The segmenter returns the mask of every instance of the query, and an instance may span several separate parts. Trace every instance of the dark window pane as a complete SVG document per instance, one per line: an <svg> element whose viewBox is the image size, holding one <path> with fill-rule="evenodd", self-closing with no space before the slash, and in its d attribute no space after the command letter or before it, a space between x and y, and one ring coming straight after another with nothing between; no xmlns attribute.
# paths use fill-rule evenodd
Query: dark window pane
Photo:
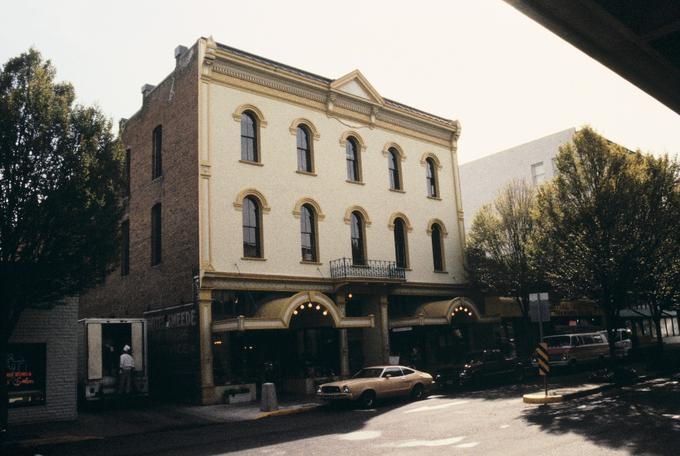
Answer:
<svg viewBox="0 0 680 456"><path fill-rule="evenodd" d="M302 260L307 261L317 261L316 242L316 227L314 210L309 205L303 205L301 211L301 252Z"/></svg>
<svg viewBox="0 0 680 456"><path fill-rule="evenodd" d="M353 138L349 138L346 142L346 152L347 174L347 179L351 181L360 181L358 150L356 142Z"/></svg>
<svg viewBox="0 0 680 456"><path fill-rule="evenodd" d="M437 224L433 224L431 236L433 257L434 269L436 271L442 271L444 270L442 254L441 231L441 227Z"/></svg>
<svg viewBox="0 0 680 456"><path fill-rule="evenodd" d="M250 196L244 199L242 208L243 212L243 247L244 257L253 257L258 258L262 256L261 241L260 218L260 209L258 201L254 197Z"/></svg>
<svg viewBox="0 0 680 456"><path fill-rule="evenodd" d="M308 132L306 128L302 127L297 127L297 147L298 171L313 172L312 166L311 146Z"/></svg>
<svg viewBox="0 0 680 456"><path fill-rule="evenodd" d="M362 265L366 263L364 248L365 244L364 239L364 224L362 216L358 212L353 212L351 216L351 243L353 264Z"/></svg>
<svg viewBox="0 0 680 456"><path fill-rule="evenodd" d="M398 153L395 149L391 148L388 153L388 164L389 170L390 188L392 189L401 190L401 183L399 171L399 157Z"/></svg>
<svg viewBox="0 0 680 456"><path fill-rule="evenodd" d="M426 168L427 176L426 181L427 179L427 184L428 196L434 197L438 196L437 182L436 177L436 170L434 160L429 157L426 162L427 164Z"/></svg>
<svg viewBox="0 0 680 456"><path fill-rule="evenodd" d="M151 217L151 264L154 265L159 264L161 261L162 244L161 243L162 236L161 213L161 203L152 206Z"/></svg>
<svg viewBox="0 0 680 456"><path fill-rule="evenodd" d="M152 140L152 179L156 179L162 175L162 126L158 125L153 131Z"/></svg>
<svg viewBox="0 0 680 456"><path fill-rule="evenodd" d="M126 149L125 162L125 196L130 196L131 180L131 149Z"/></svg>
<svg viewBox="0 0 680 456"><path fill-rule="evenodd" d="M127 221L122 222L121 229L121 275L125 276L129 274L129 257L130 252L129 247L130 247L129 236L129 220L125 220Z"/></svg>
<svg viewBox="0 0 680 456"><path fill-rule="evenodd" d="M395 256L396 262L398 267L404 268L408 267L407 264L406 241L405 224L401 218L397 218L394 223L394 234Z"/></svg>
<svg viewBox="0 0 680 456"><path fill-rule="evenodd" d="M244 112L241 116L241 159L244 160L257 162L259 159L257 152L257 124L254 116L248 112Z"/></svg>

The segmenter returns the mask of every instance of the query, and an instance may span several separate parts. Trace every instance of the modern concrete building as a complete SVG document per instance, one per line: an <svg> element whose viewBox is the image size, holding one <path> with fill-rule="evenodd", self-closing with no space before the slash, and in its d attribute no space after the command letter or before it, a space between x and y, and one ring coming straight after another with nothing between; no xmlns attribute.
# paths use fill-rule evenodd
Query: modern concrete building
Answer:
<svg viewBox="0 0 680 456"><path fill-rule="evenodd" d="M120 270L82 298L81 317L148 317L151 394L163 389L183 397L194 391L204 404L249 392L262 380L275 380L282 391L309 392L315 381L332 376L346 376L362 365L384 363L416 350L423 363L445 362L464 350L485 345L493 338L491 325L484 324L483 308L471 301L463 266L463 217L457 159L460 124L382 97L358 70L337 79L329 79L201 38L191 48L176 48L176 69L157 86L144 85L142 108L122 125L121 134L128 151L130 182L127 216L122 224L123 248Z"/></svg>
<svg viewBox="0 0 680 456"><path fill-rule="evenodd" d="M470 229L475 215L482 206L493 202L502 188L513 180L524 180L530 184L537 185L554 176L555 169L553 160L557 154L560 146L571 141L576 131L573 127L566 130L468 162L460 166L461 187L466 230Z"/></svg>

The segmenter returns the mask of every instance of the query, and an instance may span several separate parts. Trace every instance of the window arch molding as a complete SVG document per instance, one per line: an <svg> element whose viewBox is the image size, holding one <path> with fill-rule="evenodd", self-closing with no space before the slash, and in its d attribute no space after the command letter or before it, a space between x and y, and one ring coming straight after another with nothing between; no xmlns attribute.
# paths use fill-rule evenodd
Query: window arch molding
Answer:
<svg viewBox="0 0 680 456"><path fill-rule="evenodd" d="M356 211L362 215L365 226L368 227L371 225L371 222L367 212L365 209L357 205L353 205L347 209L344 216L344 220L345 224L350 225L351 223L351 219L352 213Z"/></svg>
<svg viewBox="0 0 680 456"><path fill-rule="evenodd" d="M300 219L301 215L302 206L306 204L310 205L315 211L318 221L322 221L325 217L322 211L320 205L316 201L309 197L303 197L296 202L292 212L294 217Z"/></svg>
<svg viewBox="0 0 680 456"><path fill-rule="evenodd" d="M340 138L339 141L340 146L344 149L348 140L350 137L354 138L358 146L359 150L358 152L363 152L366 150L366 146L365 142L361 136L355 131L350 130L343 133Z"/></svg>
<svg viewBox="0 0 680 456"><path fill-rule="evenodd" d="M390 217L388 221L388 229L393 231L395 228L395 222L398 218L402 219L408 232L412 232L413 230L411 223L408 217L402 212L394 212Z"/></svg>
<svg viewBox="0 0 680 456"><path fill-rule="evenodd" d="M442 169L443 167L439 159L434 153L430 152L426 152L421 156L420 160L420 164L425 167L426 165L427 167L427 158L431 158L435 165L436 165L437 169Z"/></svg>
<svg viewBox="0 0 680 456"><path fill-rule="evenodd" d="M309 132L311 136L315 141L320 139L320 135L317 129L312 122L305 118L298 118L293 120L289 128L290 133L294 136L298 135L297 134L297 128L303 126L301 127L306 127Z"/></svg>
<svg viewBox="0 0 680 456"><path fill-rule="evenodd" d="M437 218L433 218L428 221L426 230L427 234L431 236L432 234L432 229L434 224L436 224L440 226L442 237L447 237L448 233L443 222L439 219Z"/></svg>
<svg viewBox="0 0 680 456"><path fill-rule="evenodd" d="M399 160L402 162L406 160L406 155L402 147L397 144L398 143L392 142L387 142L383 148L382 152L385 157L387 157L389 153L390 149L394 149L397 151Z"/></svg>
<svg viewBox="0 0 680 456"><path fill-rule="evenodd" d="M239 192L235 199L233 203L234 208L239 211L243 211L243 202L245 198L249 196L253 196L258 199L261 205L261 209L263 213L268 213L271 209L263 193L256 189L252 188L248 188L243 190Z"/></svg>
<svg viewBox="0 0 680 456"><path fill-rule="evenodd" d="M251 104L242 104L236 108L232 115L233 119L237 122L241 123L241 117L244 112L249 112L253 114L256 118L259 127L264 128L268 125L262 112L255 106Z"/></svg>

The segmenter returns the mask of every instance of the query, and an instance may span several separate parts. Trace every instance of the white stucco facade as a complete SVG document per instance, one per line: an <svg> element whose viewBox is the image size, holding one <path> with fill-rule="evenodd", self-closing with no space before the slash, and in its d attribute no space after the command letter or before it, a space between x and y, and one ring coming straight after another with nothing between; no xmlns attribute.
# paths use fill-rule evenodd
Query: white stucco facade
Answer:
<svg viewBox="0 0 680 456"><path fill-rule="evenodd" d="M277 92L245 87L228 78L204 77L200 86L199 105L201 183L200 184L201 264L207 270L225 273L329 278L329 260L351 256L350 227L345 218L348 209L357 206L364 209L368 217L366 229L366 257L373 260L395 261L394 232L388 225L393 214L403 214L411 228L408 233L409 266L406 278L408 282L439 283L463 283L462 230L458 219L460 200L457 192L455 139L447 142L397 131L346 117L300 100L288 100ZM244 191L255 190L262 196L263 259L243 258L241 201ZM300 243L300 219L294 215L295 203L304 198L312 199L319 206L318 237L319 262L315 264L301 262ZM241 161L240 112L245 105L258 115L259 121L260 159L258 165ZM298 173L295 128L297 119L306 119L314 131L313 150L314 174ZM361 152L362 183L347 182L345 148L341 139L349 131L364 145ZM336 90L358 105L375 106L377 101L360 76L347 78ZM435 272L428 223L436 218L447 232L443 239L445 272ZM403 152L401 164L403 191L390 190L386 149L392 143ZM438 171L439 198L427 197L426 170L423 158L427 153L435 156L440 165Z"/></svg>

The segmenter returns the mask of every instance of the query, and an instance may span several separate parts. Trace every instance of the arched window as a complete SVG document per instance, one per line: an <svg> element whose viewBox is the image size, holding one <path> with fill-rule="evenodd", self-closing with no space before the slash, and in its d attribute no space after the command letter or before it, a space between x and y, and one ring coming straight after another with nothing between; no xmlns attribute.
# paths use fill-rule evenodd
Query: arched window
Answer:
<svg viewBox="0 0 680 456"><path fill-rule="evenodd" d="M396 218L394 221L394 234L395 256L397 267L404 268L408 267L407 235L405 222L400 218Z"/></svg>
<svg viewBox="0 0 680 456"><path fill-rule="evenodd" d="M245 161L259 162L258 143L258 127L256 118L254 114L248 111L246 111L241 114L241 159Z"/></svg>
<svg viewBox="0 0 680 456"><path fill-rule="evenodd" d="M366 265L365 244L365 223L363 217L357 210L351 213L351 237L352 259L353 264L358 265Z"/></svg>
<svg viewBox="0 0 680 456"><path fill-rule="evenodd" d="M303 261L314 262L318 262L316 218L317 218L314 208L308 204L304 204L301 208L300 212L301 228L301 255Z"/></svg>
<svg viewBox="0 0 680 456"><path fill-rule="evenodd" d="M431 228L431 233L432 249L434 270L440 272L445 270L444 265L443 248L442 241L442 230L440 224L434 223Z"/></svg>
<svg viewBox="0 0 680 456"><path fill-rule="evenodd" d="M436 164L432 158L426 158L426 174L427 188L428 196L435 198L439 196L437 177Z"/></svg>
<svg viewBox="0 0 680 456"><path fill-rule="evenodd" d="M297 139L297 155L298 171L313 173L312 148L312 142L310 139L310 135L307 127L300 125L297 129L296 135Z"/></svg>
<svg viewBox="0 0 680 456"><path fill-rule="evenodd" d="M256 197L252 196L244 197L242 211L243 237L243 256L247 258L262 258L261 209L260 204Z"/></svg>
<svg viewBox="0 0 680 456"><path fill-rule="evenodd" d="M390 188L394 190L402 190L401 174L400 169L400 159L399 152L394 148L390 148L388 151L388 166L389 172Z"/></svg>
<svg viewBox="0 0 680 456"><path fill-rule="evenodd" d="M360 160L358 152L359 148L356 139L352 137L349 137L346 142L346 152L347 174L347 180L357 182L361 181L360 164Z"/></svg>

